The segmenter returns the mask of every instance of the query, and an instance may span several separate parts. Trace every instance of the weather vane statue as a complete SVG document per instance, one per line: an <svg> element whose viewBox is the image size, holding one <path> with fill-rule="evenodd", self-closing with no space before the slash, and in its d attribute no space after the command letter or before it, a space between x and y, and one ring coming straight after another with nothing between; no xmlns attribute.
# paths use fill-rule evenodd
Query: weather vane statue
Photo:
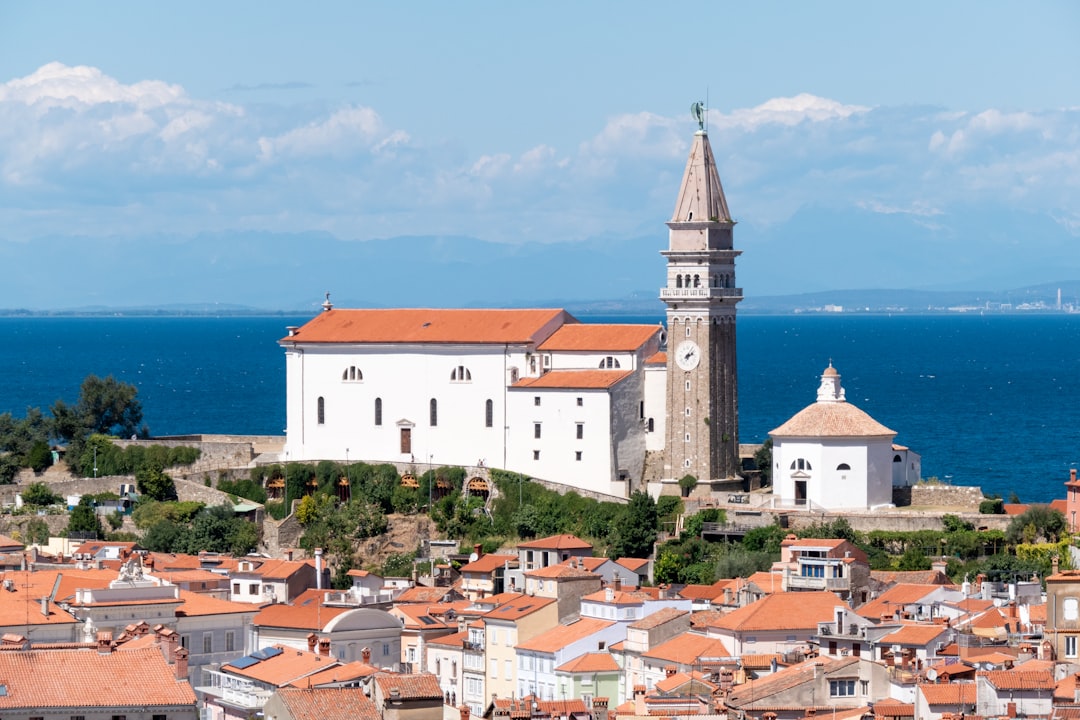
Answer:
<svg viewBox="0 0 1080 720"><path fill-rule="evenodd" d="M704 131L705 118L706 114L706 109L705 104L699 101L691 104L691 114L698 123L699 127L699 131Z"/></svg>

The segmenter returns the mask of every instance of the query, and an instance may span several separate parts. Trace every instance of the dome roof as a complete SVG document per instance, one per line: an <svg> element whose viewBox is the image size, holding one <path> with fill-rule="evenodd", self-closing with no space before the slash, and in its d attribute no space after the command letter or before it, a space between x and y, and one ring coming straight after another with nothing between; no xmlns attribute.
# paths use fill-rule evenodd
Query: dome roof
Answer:
<svg viewBox="0 0 1080 720"><path fill-rule="evenodd" d="M771 431L768 435L776 437L895 437L896 432L879 423L864 411L847 402L817 402L805 408L779 427Z"/></svg>
<svg viewBox="0 0 1080 720"><path fill-rule="evenodd" d="M339 632L357 630L401 629L403 623L395 616L385 611L371 608L360 608L348 611L332 619L325 627L324 632Z"/></svg>

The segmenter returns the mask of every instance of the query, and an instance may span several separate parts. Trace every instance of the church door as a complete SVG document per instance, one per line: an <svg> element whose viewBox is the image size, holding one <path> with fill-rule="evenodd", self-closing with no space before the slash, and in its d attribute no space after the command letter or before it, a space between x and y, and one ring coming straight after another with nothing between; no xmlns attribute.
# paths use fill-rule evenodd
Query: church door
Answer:
<svg viewBox="0 0 1080 720"><path fill-rule="evenodd" d="M805 505L807 500L807 482L804 480L795 480L795 505Z"/></svg>
<svg viewBox="0 0 1080 720"><path fill-rule="evenodd" d="M404 454L412 454L411 445L411 428L400 428L400 452Z"/></svg>

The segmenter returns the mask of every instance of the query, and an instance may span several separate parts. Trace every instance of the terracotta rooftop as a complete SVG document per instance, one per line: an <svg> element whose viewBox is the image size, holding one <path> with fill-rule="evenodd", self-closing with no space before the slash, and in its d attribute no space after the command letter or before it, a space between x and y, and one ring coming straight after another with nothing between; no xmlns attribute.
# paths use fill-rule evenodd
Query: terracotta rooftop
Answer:
<svg viewBox="0 0 1080 720"><path fill-rule="evenodd" d="M427 641L428 646L433 644L450 647L462 647L464 642L468 640L468 631L463 631L431 639Z"/></svg>
<svg viewBox="0 0 1080 720"><path fill-rule="evenodd" d="M520 595L510 601L505 602L483 616L483 620L505 620L514 621L538 611L556 602L555 598L536 597L524 595Z"/></svg>
<svg viewBox="0 0 1080 720"><path fill-rule="evenodd" d="M577 567L568 563L565 564L561 563L556 565L551 565L546 567L524 572L525 577L570 579L581 578L594 578L598 580L599 576L589 570Z"/></svg>
<svg viewBox="0 0 1080 720"><path fill-rule="evenodd" d="M541 351L565 351L630 352L635 351L661 332L662 328L657 325L611 324L578 323L564 325L538 346Z"/></svg>
<svg viewBox="0 0 1080 720"><path fill-rule="evenodd" d="M276 694L279 699L288 710L292 720L380 720L380 714L372 701L365 693L364 688L325 688L303 689L289 687L279 689Z"/></svg>
<svg viewBox="0 0 1080 720"><path fill-rule="evenodd" d="M805 684L813 683L819 671L828 674L835 673L860 662L859 658L830 659L824 658L813 658L777 671L762 678L738 685L732 691L728 700L728 706L744 709L762 710L764 706L770 706L774 702L770 699L779 693L787 691Z"/></svg>
<svg viewBox="0 0 1080 720"><path fill-rule="evenodd" d="M922 683L916 685L916 692L921 692L929 705L947 705L974 704L976 700L976 684L972 682L953 682L940 684Z"/></svg>
<svg viewBox="0 0 1080 720"><path fill-rule="evenodd" d="M984 677L996 690L1053 690L1056 684L1051 671L1047 670L1033 670L1015 669L1013 670L989 671L977 673L977 677Z"/></svg>
<svg viewBox="0 0 1080 720"><path fill-rule="evenodd" d="M574 622L563 625L557 625L516 646L517 651L528 651L548 653L554 652L596 633L613 626L616 622L590 618L582 618Z"/></svg>
<svg viewBox="0 0 1080 720"><path fill-rule="evenodd" d="M932 593L939 590L941 586L937 585L915 584L901 583L888 588L876 598L860 606L857 612L864 617L876 620L893 614L907 605L917 604Z"/></svg>
<svg viewBox="0 0 1080 720"><path fill-rule="evenodd" d="M653 354L645 360L645 365L666 365L667 361L667 353L662 351Z"/></svg>
<svg viewBox="0 0 1080 720"><path fill-rule="evenodd" d="M264 606L253 619L253 624L260 627L273 627L321 631L331 620L354 608L322 606L322 597L326 591L308 592L301 595L291 605L275 604Z"/></svg>
<svg viewBox="0 0 1080 720"><path fill-rule="evenodd" d="M691 693L696 694L711 694L718 690L718 685L708 681L706 674L699 671L678 672L663 679L655 684L655 689L664 694L669 694L677 690L682 691L678 694L683 695Z"/></svg>
<svg viewBox="0 0 1080 720"><path fill-rule="evenodd" d="M710 629L718 629L741 633L767 631L796 630L812 630L816 633L818 623L833 621L836 607L849 607L846 603L831 592L779 592L768 595L746 606L733 610L709 625Z"/></svg>
<svg viewBox="0 0 1080 720"><path fill-rule="evenodd" d="M501 567L508 562L512 561L516 563L519 557L515 554L493 554L485 554L476 560L466 564L460 568L460 573L490 573Z"/></svg>
<svg viewBox="0 0 1080 720"><path fill-rule="evenodd" d="M394 604L423 603L437 603L442 601L449 595L454 595L454 590L449 587L427 587L418 585L404 591L394 599Z"/></svg>
<svg viewBox="0 0 1080 720"><path fill-rule="evenodd" d="M532 549L561 550L592 550L593 546L589 543L572 534L559 534L517 544L517 548Z"/></svg>
<svg viewBox="0 0 1080 720"><path fill-rule="evenodd" d="M342 665L337 665L314 673L293 681L290 685L295 687L310 688L316 688L322 685L331 685L337 683L345 683L373 675L380 670L377 668L359 661L355 661Z"/></svg>
<svg viewBox="0 0 1080 720"><path fill-rule="evenodd" d="M947 575L939 570L911 571L895 571L871 570L870 574L872 579L888 585L897 584L952 585L952 582Z"/></svg>
<svg viewBox="0 0 1080 720"><path fill-rule="evenodd" d="M642 657L656 660L684 665L690 665L696 662L699 657L726 657L732 655L726 645L719 639L709 638L696 633L684 632L642 653Z"/></svg>
<svg viewBox="0 0 1080 720"><path fill-rule="evenodd" d="M395 690L399 693L399 698L412 700L431 699L443 699L443 694L435 675L429 673L415 674L393 674L381 672L375 675L375 682L379 685L384 697L388 697Z"/></svg>
<svg viewBox="0 0 1080 720"><path fill-rule="evenodd" d="M95 650L32 650L0 653L0 675L7 691L0 695L0 711L35 708L77 708L131 706L189 706L193 711L197 698L188 682L176 680L173 668L166 663L160 648L148 647L127 652L100 653Z"/></svg>
<svg viewBox="0 0 1080 720"><path fill-rule="evenodd" d="M903 625L898 629L881 638L878 643L882 645L896 645L927 646L949 632L949 628L943 625L933 624L913 624Z"/></svg>
<svg viewBox="0 0 1080 720"><path fill-rule="evenodd" d="M295 335L281 339L279 343L398 343L421 344L528 344L541 342L562 324L577 321L562 309L334 309L318 315L298 329Z"/></svg>
<svg viewBox="0 0 1080 720"><path fill-rule="evenodd" d="M647 568L649 561L648 559L635 558L617 558L615 562L631 571L640 573Z"/></svg>
<svg viewBox="0 0 1080 720"><path fill-rule="evenodd" d="M313 653L281 645L276 645L258 652L266 654L266 650L280 650L278 653L250 664L245 661L242 668L232 664L240 659L223 664L220 671L233 675L244 677L263 682L276 687L284 686L313 673L320 671L332 665L339 665L338 661L332 657L326 657ZM254 656L243 656L248 659Z"/></svg>
<svg viewBox="0 0 1080 720"><path fill-rule="evenodd" d="M768 433L774 437L890 437L895 436L896 432L879 423L864 411L847 402L816 402L800 411L786 422Z"/></svg>
<svg viewBox="0 0 1080 720"><path fill-rule="evenodd" d="M258 607L250 603L234 602L220 599L205 594L180 589L179 594L183 604L176 610L176 617L186 617L248 613L254 613L258 612Z"/></svg>
<svg viewBox="0 0 1080 720"><path fill-rule="evenodd" d="M689 615L689 611L679 609L671 607L664 607L636 621L627 627L630 628L646 630L654 628L681 617Z"/></svg>
<svg viewBox="0 0 1080 720"><path fill-rule="evenodd" d="M621 668L609 652L594 652L581 655L555 668L556 671L570 673L593 672L619 672Z"/></svg>
<svg viewBox="0 0 1080 720"><path fill-rule="evenodd" d="M554 370L535 378L523 378L513 385L514 389L530 388L571 389L605 389L613 386L632 375L632 370L591 370Z"/></svg>

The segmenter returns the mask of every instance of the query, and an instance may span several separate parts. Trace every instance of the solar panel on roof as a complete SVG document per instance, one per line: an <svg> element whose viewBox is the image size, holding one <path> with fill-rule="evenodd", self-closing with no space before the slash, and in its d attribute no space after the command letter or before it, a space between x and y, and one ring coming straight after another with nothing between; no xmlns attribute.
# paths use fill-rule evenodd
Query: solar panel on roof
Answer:
<svg viewBox="0 0 1080 720"><path fill-rule="evenodd" d="M244 669L258 663L260 659L249 656L245 656L228 664L238 669Z"/></svg>
<svg viewBox="0 0 1080 720"><path fill-rule="evenodd" d="M278 655L282 654L283 650L277 647L270 647L262 650L262 652L267 659L271 658Z"/></svg>
<svg viewBox="0 0 1080 720"><path fill-rule="evenodd" d="M267 659L268 656L266 655L264 650L258 650L251 653L249 657L255 658L259 661Z"/></svg>
<svg viewBox="0 0 1080 720"><path fill-rule="evenodd" d="M432 625L437 624L437 621L429 616L425 615L426 616L420 616L419 619L423 624L428 625Z"/></svg>

